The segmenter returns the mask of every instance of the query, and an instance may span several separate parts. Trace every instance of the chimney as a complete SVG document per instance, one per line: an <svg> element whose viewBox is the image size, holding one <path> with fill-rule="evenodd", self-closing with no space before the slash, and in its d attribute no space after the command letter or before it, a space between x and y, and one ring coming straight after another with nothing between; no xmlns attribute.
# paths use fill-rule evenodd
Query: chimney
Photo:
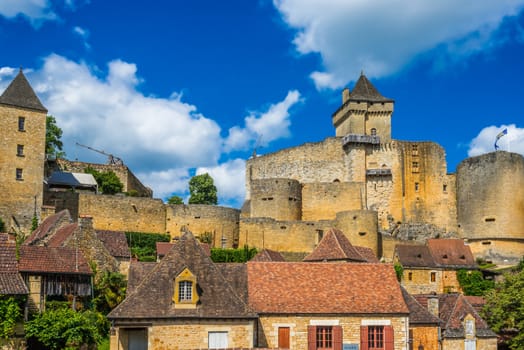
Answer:
<svg viewBox="0 0 524 350"><path fill-rule="evenodd" d="M432 314L437 317L439 317L439 300L437 295L428 295L427 300L427 305L428 311Z"/></svg>
<svg viewBox="0 0 524 350"><path fill-rule="evenodd" d="M343 104L347 101L349 100L350 91L347 87L343 89L342 94L342 104Z"/></svg>
<svg viewBox="0 0 524 350"><path fill-rule="evenodd" d="M84 230L92 230L93 228L93 220L92 216L88 215L80 215L79 220L79 227L83 228L81 229Z"/></svg>

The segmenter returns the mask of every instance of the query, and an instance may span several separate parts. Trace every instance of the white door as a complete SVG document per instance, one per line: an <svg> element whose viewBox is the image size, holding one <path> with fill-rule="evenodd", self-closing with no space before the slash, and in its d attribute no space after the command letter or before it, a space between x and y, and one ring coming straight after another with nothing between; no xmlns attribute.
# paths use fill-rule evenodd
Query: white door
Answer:
<svg viewBox="0 0 524 350"><path fill-rule="evenodd" d="M226 332L209 332L208 335L208 348L211 349L224 349L228 348L228 333Z"/></svg>

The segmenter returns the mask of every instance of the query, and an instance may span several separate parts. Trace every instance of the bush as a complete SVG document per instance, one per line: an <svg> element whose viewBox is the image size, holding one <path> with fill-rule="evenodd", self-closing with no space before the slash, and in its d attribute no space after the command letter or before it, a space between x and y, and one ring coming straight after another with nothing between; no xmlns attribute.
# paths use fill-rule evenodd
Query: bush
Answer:
<svg viewBox="0 0 524 350"><path fill-rule="evenodd" d="M243 263L248 261L255 256L258 252L256 248L248 248L247 246L243 247L245 248L233 249L211 248L211 257L212 261L216 263L231 262Z"/></svg>
<svg viewBox="0 0 524 350"><path fill-rule="evenodd" d="M21 300L13 296L0 295L0 338L7 339L11 337L14 333L16 324L21 319L22 315L21 308Z"/></svg>
<svg viewBox="0 0 524 350"><path fill-rule="evenodd" d="M482 296L488 291L494 288L494 282L491 280L485 280L481 272L479 271L470 271L462 269L457 271L457 278L462 289L465 295L478 296Z"/></svg>
<svg viewBox="0 0 524 350"><path fill-rule="evenodd" d="M170 242L170 235L166 234L145 233L135 232L125 232L128 244L130 248L132 255L137 257L139 261L156 261L156 242Z"/></svg>

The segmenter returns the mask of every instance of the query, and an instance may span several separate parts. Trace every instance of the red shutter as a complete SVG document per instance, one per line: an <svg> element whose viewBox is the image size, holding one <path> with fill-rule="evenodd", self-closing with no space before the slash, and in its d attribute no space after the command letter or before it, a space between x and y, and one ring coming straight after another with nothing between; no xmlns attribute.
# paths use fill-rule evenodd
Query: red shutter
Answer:
<svg viewBox="0 0 524 350"><path fill-rule="evenodd" d="M342 350L343 348L343 344L342 346L343 340L342 326L333 326L333 349L336 350Z"/></svg>
<svg viewBox="0 0 524 350"><path fill-rule="evenodd" d="M361 326L360 329L360 349L363 350L368 350L368 327L366 326Z"/></svg>
<svg viewBox="0 0 524 350"><path fill-rule="evenodd" d="M394 340L393 327L391 326L386 326L384 327L385 339L385 350L394 350Z"/></svg>
<svg viewBox="0 0 524 350"><path fill-rule="evenodd" d="M308 326L308 350L316 350L316 326Z"/></svg>

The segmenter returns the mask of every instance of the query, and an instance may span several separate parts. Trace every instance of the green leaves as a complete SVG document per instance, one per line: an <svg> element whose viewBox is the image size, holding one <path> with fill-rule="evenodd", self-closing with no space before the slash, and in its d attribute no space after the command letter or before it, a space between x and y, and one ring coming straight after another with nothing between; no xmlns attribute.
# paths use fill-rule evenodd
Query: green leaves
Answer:
<svg viewBox="0 0 524 350"><path fill-rule="evenodd" d="M56 124L56 119L52 116L46 116L46 139L45 150L46 154L57 158L64 157L66 153L62 151L63 147L63 144L61 140L62 134L62 130Z"/></svg>
<svg viewBox="0 0 524 350"><path fill-rule="evenodd" d="M0 315L2 315L0 318L0 338L9 339L14 333L16 322L20 320L22 315L20 306L19 301L13 296L8 296L0 295Z"/></svg>
<svg viewBox="0 0 524 350"><path fill-rule="evenodd" d="M87 173L92 174L96 181L98 185L98 190L104 194L115 195L113 194L121 193L124 187L122 183L116 174L112 171L100 172L92 167L88 167L83 170Z"/></svg>
<svg viewBox="0 0 524 350"><path fill-rule="evenodd" d="M189 186L190 196L188 203L191 204L202 204L215 205L218 203L217 194L217 190L214 184L213 178L207 173L199 175L193 176L189 182Z"/></svg>
<svg viewBox="0 0 524 350"><path fill-rule="evenodd" d="M95 294L94 303L96 310L104 314L108 314L113 309L121 302L125 299L127 283L124 274L105 271L95 286L94 290Z"/></svg>
<svg viewBox="0 0 524 350"><path fill-rule="evenodd" d="M462 289L465 295L477 296L481 296L485 294L489 290L491 290L494 286L494 282L491 280L485 280L481 272L479 271L470 271L462 269L457 271L457 278Z"/></svg>
<svg viewBox="0 0 524 350"><path fill-rule="evenodd" d="M216 263L231 262L243 263L248 261L255 256L258 252L256 248L249 248L246 246L243 248L235 249L231 249L211 248L211 257L212 261Z"/></svg>

